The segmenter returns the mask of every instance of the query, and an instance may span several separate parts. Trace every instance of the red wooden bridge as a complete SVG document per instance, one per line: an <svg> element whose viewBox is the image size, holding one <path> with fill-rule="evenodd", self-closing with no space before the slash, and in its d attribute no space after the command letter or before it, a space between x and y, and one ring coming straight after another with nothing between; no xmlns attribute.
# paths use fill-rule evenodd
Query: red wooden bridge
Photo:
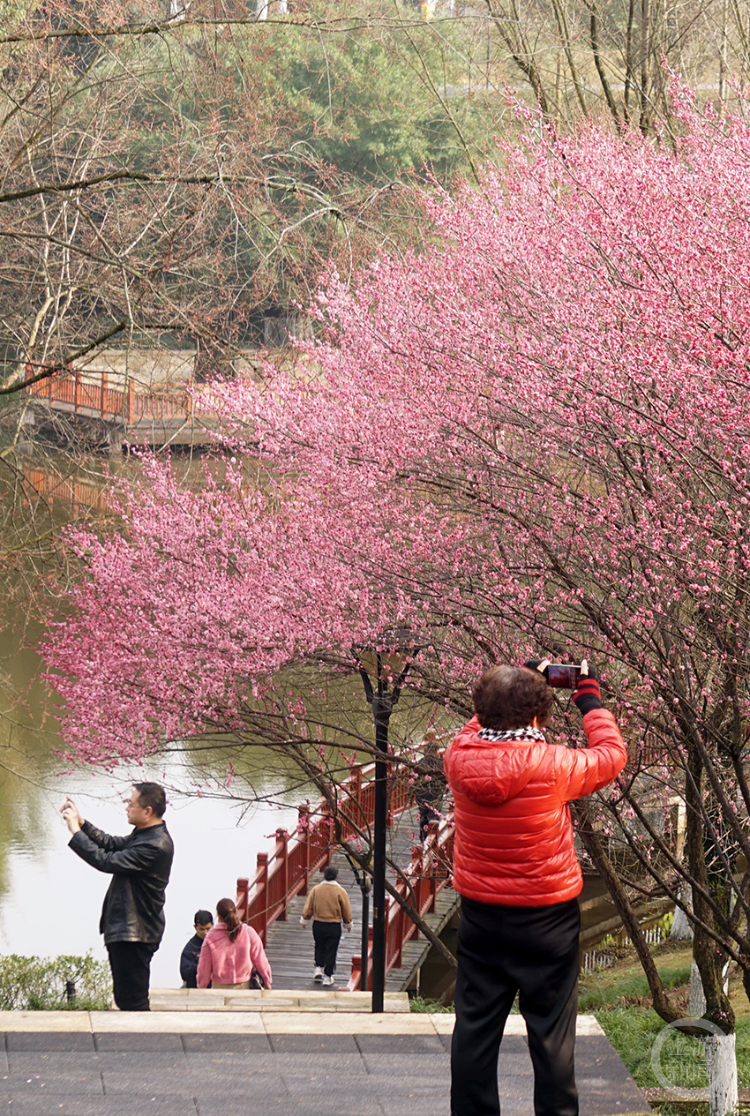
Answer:
<svg viewBox="0 0 750 1116"><path fill-rule="evenodd" d="M123 387L121 376L109 378L106 372L95 374L73 370L65 376L56 375L28 385L26 391L31 400L46 404L54 413L99 422L110 433L113 446L121 447L123 440L134 444L201 444L212 441L217 425L217 413L209 398L201 398L210 391L207 385L194 385L146 391L140 390L130 381Z"/></svg>
<svg viewBox="0 0 750 1116"><path fill-rule="evenodd" d="M336 843L334 818L328 801L322 800L315 809L300 807L298 827L293 835L279 829L272 852L259 854L255 878L237 880L237 906L243 918L257 930L264 942L273 970L275 988L297 989L311 982L312 936L299 925L299 916L313 876L333 861L340 870L339 880L350 893L355 923L354 933L343 938L338 959L350 968L347 987L352 990L371 987L372 929L365 967L361 958L358 890L350 867ZM446 926L458 907L458 897L450 885L453 857L454 829L452 815L430 825L426 842L417 844L417 822L407 775L400 774L389 780L390 859L399 865L400 873L389 873L395 887L438 934ZM412 984L431 947L400 904L386 896L386 990L395 991ZM361 834L369 845L374 819L374 765L354 769L351 777L338 788L335 809L344 839L356 840ZM642 769L656 763L661 752L650 741L640 741L632 747L629 770ZM591 933L596 937L602 918L594 918Z"/></svg>
<svg viewBox="0 0 750 1116"><path fill-rule="evenodd" d="M257 931L265 943L274 973L274 988L297 987L310 981L312 949L311 934L300 927L298 916L313 875L339 857L334 834L334 819L328 802L324 800L314 809L300 807L297 831L292 835L278 829L275 846L270 853L259 853L254 879L240 878L237 882L237 906L241 917ZM390 857L399 862L402 874L394 876L395 889L428 921L442 923L446 917L434 918L439 904L445 917L456 905L457 897L450 887L453 846L453 826L451 818L432 824L425 844L414 844L416 822L412 805L412 791L406 776L395 776L390 783L389 824L392 834ZM371 834L374 816L374 766L356 769L337 791L336 811L343 836L348 840ZM396 971L404 966L405 945L418 941L418 928L398 903L386 897L386 969L388 986L399 988L404 982ZM363 986L361 953L352 953L348 989L357 991ZM429 943L423 940L410 951L412 962L403 976L408 979L417 958L429 952ZM342 872L339 881L352 892L353 910L357 911L357 890ZM366 968L371 988L372 927ZM359 945L360 934L354 933L351 939Z"/></svg>

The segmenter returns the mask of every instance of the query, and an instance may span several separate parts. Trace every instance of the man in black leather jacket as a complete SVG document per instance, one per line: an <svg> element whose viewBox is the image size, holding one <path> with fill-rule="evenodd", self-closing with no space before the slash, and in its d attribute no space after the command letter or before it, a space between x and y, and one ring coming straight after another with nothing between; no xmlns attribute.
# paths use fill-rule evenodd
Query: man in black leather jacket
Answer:
<svg viewBox="0 0 750 1116"><path fill-rule="evenodd" d="M128 822L135 827L127 837L114 837L103 833L81 817L73 800L68 798L61 812L72 835L69 845L81 858L98 870L113 876L105 897L100 924L110 961L115 1002L122 1011L149 1011L150 962L163 936L165 922L163 910L174 850L172 840L163 821L167 801L163 788L154 782L135 783L127 809Z"/></svg>

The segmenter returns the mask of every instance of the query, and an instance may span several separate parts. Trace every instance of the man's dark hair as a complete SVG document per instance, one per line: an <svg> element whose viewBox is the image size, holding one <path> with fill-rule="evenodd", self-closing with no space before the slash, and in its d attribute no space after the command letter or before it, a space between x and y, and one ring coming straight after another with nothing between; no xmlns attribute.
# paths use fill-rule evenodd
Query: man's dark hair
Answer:
<svg viewBox="0 0 750 1116"><path fill-rule="evenodd" d="M155 817L162 818L166 811L166 795L163 787L158 784L151 782L142 782L133 784L134 788L138 794L140 806L144 809L150 807Z"/></svg>
<svg viewBox="0 0 750 1116"><path fill-rule="evenodd" d="M503 665L489 668L475 684L472 693L474 709L482 727L499 731L511 730L528 726L536 716L541 727L549 722L553 699L553 693L542 674L529 668Z"/></svg>
<svg viewBox="0 0 750 1116"><path fill-rule="evenodd" d="M336 879L338 875L338 869L333 866L329 866L324 869L324 880L329 881L337 880Z"/></svg>
<svg viewBox="0 0 750 1116"><path fill-rule="evenodd" d="M213 916L211 912L205 909L201 909L196 912L194 918L194 925L202 925L213 924Z"/></svg>

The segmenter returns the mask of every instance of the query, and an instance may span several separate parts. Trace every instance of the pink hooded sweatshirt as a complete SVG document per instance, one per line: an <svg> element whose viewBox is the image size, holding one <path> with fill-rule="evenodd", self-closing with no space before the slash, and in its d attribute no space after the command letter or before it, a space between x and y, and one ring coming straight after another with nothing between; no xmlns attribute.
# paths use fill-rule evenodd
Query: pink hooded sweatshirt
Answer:
<svg viewBox="0 0 750 1116"><path fill-rule="evenodd" d="M272 972L259 935L249 925L243 924L235 941L231 941L225 924L220 921L208 933L203 942L197 970L197 988L206 988L210 982L221 984L233 984L248 981L255 967L265 986L270 987L272 980Z"/></svg>

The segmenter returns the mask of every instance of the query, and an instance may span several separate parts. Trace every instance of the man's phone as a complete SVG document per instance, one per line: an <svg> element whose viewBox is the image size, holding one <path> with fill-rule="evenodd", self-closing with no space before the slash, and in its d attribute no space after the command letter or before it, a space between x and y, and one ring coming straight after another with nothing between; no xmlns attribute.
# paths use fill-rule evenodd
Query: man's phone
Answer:
<svg viewBox="0 0 750 1116"><path fill-rule="evenodd" d="M549 664L544 673L549 686L556 688L576 689L581 675L581 670L580 665L568 664Z"/></svg>

